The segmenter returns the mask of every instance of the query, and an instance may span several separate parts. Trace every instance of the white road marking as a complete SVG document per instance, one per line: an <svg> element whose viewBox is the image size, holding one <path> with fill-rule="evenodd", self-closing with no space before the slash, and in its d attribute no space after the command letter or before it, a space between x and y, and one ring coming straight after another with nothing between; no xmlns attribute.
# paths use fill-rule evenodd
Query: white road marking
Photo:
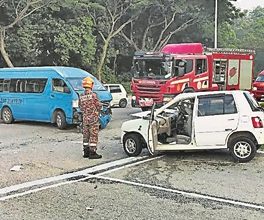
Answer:
<svg viewBox="0 0 264 220"><path fill-rule="evenodd" d="M116 171L134 166L154 160L164 157L164 155L155 157L143 160L149 156L135 157L136 158L131 157L103 164L80 171L68 174L61 175L30 182L28 182L0 189L0 195L9 193L30 187L41 185L66 179L81 176L86 176L77 180L72 180L58 183L26 191L6 196L1 197L0 201L4 201L10 199L37 192L40 191L57 187L78 182L93 178L102 179L121 183L136 186L154 189L160 190L192 197L230 204L233 205L237 205L249 208L259 209L264 210L264 206L251 204L249 203L237 201L229 199L218 198L213 196L209 196L197 193L192 193L174 189L170 189L158 186L140 183L124 180L107 177L102 176ZM102 170L107 170L95 175L91 175L88 173L99 172ZM257 152L263 154L264 151L259 151ZM120 165L121 167L113 168ZM127 163L135 162L131 164L127 164Z"/></svg>
<svg viewBox="0 0 264 220"><path fill-rule="evenodd" d="M148 158L148 156L142 156L140 157L130 157L110 162L96 166L79 171L67 174L60 175L46 178L42 179L15 185L7 187L0 189L0 195L6 194L9 193L27 188L50 183L59 181L79 176L86 175L90 173L98 172L104 170L106 170L112 167L120 166L124 165L128 163L135 162Z"/></svg>
<svg viewBox="0 0 264 220"><path fill-rule="evenodd" d="M258 150L257 152L261 154L264 154L264 151Z"/></svg>
<svg viewBox="0 0 264 220"><path fill-rule="evenodd" d="M196 198L209 200L217 202L220 202L228 204L242 206L244 207L257 209L264 210L264 206L251 204L251 203L237 201L229 199L219 198L212 196L195 193L187 192L179 190L166 188L158 186L140 183L124 180L107 177L99 175L95 175L93 176L99 179L102 179L129 185L137 186L147 188L154 189L167 192L179 194L187 197L187 196Z"/></svg>
<svg viewBox="0 0 264 220"><path fill-rule="evenodd" d="M125 165L121 167L115 168L101 173L96 175L85 174L86 177L78 179L79 180L73 180L65 182L63 182L47 186L44 186L36 189L28 190L24 192L14 194L6 196L0 197L0 201L4 201L10 199L15 198L33 193L40 191L57 187L61 186L78 182L87 180L88 179L94 178L101 175L106 174L117 171L118 170L134 166L147 162L164 157L164 155L156 157L155 157L140 161L130 164Z"/></svg>

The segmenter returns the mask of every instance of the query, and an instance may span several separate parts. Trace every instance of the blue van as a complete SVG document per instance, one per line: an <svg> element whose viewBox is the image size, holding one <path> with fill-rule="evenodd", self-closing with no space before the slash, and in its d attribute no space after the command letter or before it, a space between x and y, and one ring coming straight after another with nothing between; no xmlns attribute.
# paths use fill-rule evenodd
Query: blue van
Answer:
<svg viewBox="0 0 264 220"><path fill-rule="evenodd" d="M103 85L92 75L81 69L70 67L55 67L27 67L5 68L0 69L0 115L3 122L9 124L16 120L23 120L47 122L55 123L59 129L63 129L67 127L67 125L79 123L80 116L79 101L79 95L84 92L82 85L82 79L88 76L94 78L94 86L93 90L97 95L99 99L103 104L103 108L99 118L101 128L105 128L108 123L111 119L111 115L110 102L112 99L111 93L107 91Z"/></svg>

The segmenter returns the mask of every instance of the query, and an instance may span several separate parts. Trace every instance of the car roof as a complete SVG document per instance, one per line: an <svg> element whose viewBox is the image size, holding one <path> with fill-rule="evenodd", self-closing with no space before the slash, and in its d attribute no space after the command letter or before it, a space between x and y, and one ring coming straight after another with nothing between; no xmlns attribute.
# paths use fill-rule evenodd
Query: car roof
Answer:
<svg viewBox="0 0 264 220"><path fill-rule="evenodd" d="M218 95L225 94L240 94L245 92L249 92L248 91L236 90L224 90L220 91L211 91L201 92L187 93L183 93L179 94L179 96L186 97L191 97L189 98L193 97L202 96L211 95L215 95L220 94Z"/></svg>
<svg viewBox="0 0 264 220"><path fill-rule="evenodd" d="M241 94L245 92L249 93L248 91L234 90L229 91L225 90L221 91L216 91L198 92L186 93L182 93L176 96L169 102L160 108L154 113L157 114L158 114L165 110L168 106L170 106L173 101L174 103L185 99L191 98L195 98L199 96L211 96L225 94L230 94L237 95Z"/></svg>

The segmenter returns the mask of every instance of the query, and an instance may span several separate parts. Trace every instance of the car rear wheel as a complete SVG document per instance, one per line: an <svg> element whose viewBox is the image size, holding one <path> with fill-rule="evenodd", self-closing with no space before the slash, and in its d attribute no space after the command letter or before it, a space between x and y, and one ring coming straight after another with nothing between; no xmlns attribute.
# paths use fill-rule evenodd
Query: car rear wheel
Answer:
<svg viewBox="0 0 264 220"><path fill-rule="evenodd" d="M121 99L119 102L119 107L121 108L125 108L127 105L127 100L125 99Z"/></svg>
<svg viewBox="0 0 264 220"><path fill-rule="evenodd" d="M125 134L123 141L123 145L125 153L129 156L138 156L142 151L142 144L140 140L141 140L140 136L137 134L127 134L126 136Z"/></svg>
<svg viewBox="0 0 264 220"><path fill-rule="evenodd" d="M12 112L10 108L8 107L4 107L2 110L1 117L4 123L7 124L11 124L13 121L14 120Z"/></svg>
<svg viewBox="0 0 264 220"><path fill-rule="evenodd" d="M253 140L247 137L241 136L237 137L236 137L231 140L230 143L229 149L232 157L237 161L243 163L243 162L247 162L253 159L256 153L257 149L256 150L256 145L253 141Z"/></svg>
<svg viewBox="0 0 264 220"><path fill-rule="evenodd" d="M66 118L64 112L60 111L57 111L55 114L55 122L58 128L61 129L61 130L66 128L67 126Z"/></svg>

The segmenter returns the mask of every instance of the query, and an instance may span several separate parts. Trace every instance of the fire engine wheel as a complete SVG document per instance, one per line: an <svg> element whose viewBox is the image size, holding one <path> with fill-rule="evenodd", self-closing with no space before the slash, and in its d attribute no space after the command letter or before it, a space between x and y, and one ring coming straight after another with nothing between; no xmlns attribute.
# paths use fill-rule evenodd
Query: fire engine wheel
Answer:
<svg viewBox="0 0 264 220"><path fill-rule="evenodd" d="M127 100L125 99L121 99L119 102L119 107L121 108L125 108L127 105Z"/></svg>
<svg viewBox="0 0 264 220"><path fill-rule="evenodd" d="M253 140L248 137L242 136L237 136L239 137L234 137L229 143L229 150L231 154L232 157L237 161L242 163L247 162L253 159L256 153L257 149L256 150L256 145Z"/></svg>
<svg viewBox="0 0 264 220"><path fill-rule="evenodd" d="M1 117L4 123L7 124L11 124L13 121L14 120L12 112L10 108L9 107L5 107L3 109L2 108Z"/></svg>
<svg viewBox="0 0 264 220"><path fill-rule="evenodd" d="M132 156L138 156L142 151L142 146L141 139L140 135L136 134L126 134L123 139L123 144L124 150L127 155L131 157Z"/></svg>
<svg viewBox="0 0 264 220"><path fill-rule="evenodd" d="M66 118L64 112L60 111L56 111L58 112L55 112L55 122L58 128L61 129L61 130L66 128L67 126Z"/></svg>

